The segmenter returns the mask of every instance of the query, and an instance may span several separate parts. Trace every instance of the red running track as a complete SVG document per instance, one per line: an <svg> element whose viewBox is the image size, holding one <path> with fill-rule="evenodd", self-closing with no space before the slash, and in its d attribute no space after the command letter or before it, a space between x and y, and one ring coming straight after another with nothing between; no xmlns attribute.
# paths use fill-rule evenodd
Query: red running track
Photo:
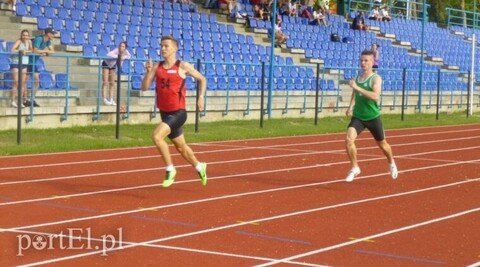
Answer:
<svg viewBox="0 0 480 267"><path fill-rule="evenodd" d="M398 180L392 180L388 173L388 164L368 132L362 134L357 143L362 173L353 183L345 183L344 178L350 167L344 149L343 134L318 135L192 144L198 158L208 163L209 185L203 187L193 169L177 154L172 155L177 166L177 181L168 189L160 187L163 174L162 161L153 147L7 157L0 157L0 266L24 265L83 266L99 265L120 266L268 266L272 265L339 266L480 266L480 124L393 130L386 133L395 155L400 174Z"/></svg>

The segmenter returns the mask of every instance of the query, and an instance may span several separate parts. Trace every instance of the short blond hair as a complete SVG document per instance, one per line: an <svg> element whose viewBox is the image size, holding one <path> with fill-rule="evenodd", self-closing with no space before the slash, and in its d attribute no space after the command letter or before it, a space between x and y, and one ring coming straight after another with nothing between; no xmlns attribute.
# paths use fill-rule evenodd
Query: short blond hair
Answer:
<svg viewBox="0 0 480 267"><path fill-rule="evenodd" d="M175 46L178 47L178 41L172 36L164 36L161 38L161 42L163 42L165 40L169 40L173 42L174 42Z"/></svg>

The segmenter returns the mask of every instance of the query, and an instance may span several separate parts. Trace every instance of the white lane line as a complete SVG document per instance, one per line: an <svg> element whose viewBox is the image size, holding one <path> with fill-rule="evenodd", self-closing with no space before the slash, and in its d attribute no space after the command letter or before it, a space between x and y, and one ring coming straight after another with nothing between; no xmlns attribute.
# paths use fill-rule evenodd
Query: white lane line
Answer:
<svg viewBox="0 0 480 267"><path fill-rule="evenodd" d="M177 239L215 232L222 230L229 229L249 224L275 220L290 217L331 209L360 204L397 197L411 195L419 193L461 185L480 180L480 178L478 177L469 181L463 181L431 187L404 192L364 199L327 206L288 213L242 222L191 232L152 240L132 244L125 246L113 248L110 251L120 250L162 242ZM447 219L456 217L470 213L480 211L480 207L475 209L427 221L421 223L400 228L343 243L309 252L278 260L273 261L264 265L258 265L261 266L266 266L292 260L298 258L330 250L357 243L402 231L403 231ZM48 262L57 262L65 260L98 254L102 254L102 251L96 251L82 254L80 254L68 257L52 259ZM23 228L1 229L0 227L0 231L17 231Z"/></svg>
<svg viewBox="0 0 480 267"><path fill-rule="evenodd" d="M113 193L125 191L158 187L162 184L156 183L145 185L104 190L73 194L63 195L59 195L47 197L33 199L17 200L19 201L0 202L0 207L5 206L45 201L66 198L89 196L99 194ZM348 164L350 161L341 161L339 162L310 165L300 167L280 169L237 174L213 177L209 178L210 181L231 178L266 174L289 171L295 171L315 168L328 167L336 165ZM426 169L444 167L462 164L478 164L480 161L475 160L471 161L446 161L448 164L435 165L426 167ZM188 180L178 181L175 184L188 183L198 183L198 178ZM383 160L383 157L377 157L374 158L359 160L360 163L370 161ZM433 151L427 152L434 154L442 152L450 152L442 150L440 151ZM410 172L410 170L400 170L399 173L403 173ZM476 149L480 148L480 146L469 148L470 149ZM410 158L406 155L403 155L402 158ZM421 170L424 168L417 168L413 170ZM412 156L417 154L408 154ZM213 165L217 163L209 163ZM379 176L384 174L382 172ZM342 181L341 179L336 181ZM372 157L372 155L367 155Z"/></svg>
<svg viewBox="0 0 480 267"><path fill-rule="evenodd" d="M96 164L104 162L126 161L146 159L153 158L157 158L160 156L156 154L155 155L134 157L112 158L102 159L96 160L92 160L69 162L57 163L41 164L18 166L0 167L0 171L5 170L11 170L33 168L42 168L64 166L74 165L89 164ZM341 139L339 140L327 140L315 142L299 143L294 143L264 146L245 146L235 145L235 147L230 149L226 149L206 151L202 151L196 152L196 154L219 153L224 152L245 150L256 149L254 150L263 149L269 149L285 147L297 146L314 145L318 145L330 143L339 143L345 140ZM412 134L401 135L389 137L389 139L416 136L421 136L437 134L452 133L468 132L473 131L477 131L476 130L471 130L453 131ZM366 137L362 138L357 138L358 141L366 140L370 140L370 137ZM446 140L457 140L457 138L453 139L443 139ZM174 153L173 156L178 156L178 153ZM85 151L85 153L89 153L91 151ZM435 140L437 141L432 142L439 142L439 140ZM32 155L25 155L30 157ZM479 138L474 136L473 138ZM129 150L133 150L130 147ZM144 147L139 149L145 149ZM65 153L69 155L69 152ZM412 144L417 144L415 143L409 143ZM399 146L397 145L391 145L394 146Z"/></svg>
<svg viewBox="0 0 480 267"><path fill-rule="evenodd" d="M446 216L437 218L419 223L399 228L393 229L389 231L382 232L372 235L361 238L327 247L296 255L292 256L279 260L275 260L269 263L257 265L256 267L262 267L269 266L281 263L285 261L289 261L301 258L312 255L317 254L351 245L362 242L366 240L375 239L385 236L409 230L439 222L455 218L473 213L480 211L480 207L456 213Z"/></svg>
<svg viewBox="0 0 480 267"><path fill-rule="evenodd" d="M5 182L0 182L0 186L21 184L52 181L59 180L64 180L78 178L89 178L92 176L100 176L111 175L126 174L130 173L163 170L165 167L153 167L155 168L134 169L130 170L110 172L98 173L85 174L79 175L65 176L49 178L44 178L28 180L21 180ZM310 155L322 154L345 153L344 149L335 149L337 150L321 151L312 151L300 153L290 154L284 154L272 156L256 157L233 160L226 161L214 162L208 164L219 164L232 163L256 160L261 158L262 159L269 159L287 157ZM475 139L479 139L480 136L471 137L459 138L448 140L438 140L421 142L407 143L396 145L391 145L392 147L424 144L428 144L449 141L456 142L464 140ZM371 146L365 147L358 148L358 151L368 150L373 149L377 149L377 146ZM190 165L180 165L182 166L177 166L177 168L186 167ZM439 150L438 153L441 153L443 151L450 151L448 150ZM426 153L431 153L429 152L423 152Z"/></svg>
<svg viewBox="0 0 480 267"><path fill-rule="evenodd" d="M24 235L42 236L46 237L53 236L57 239L61 238L69 241L71 240L77 243L81 243L81 241L92 242L107 243L113 247L117 245L119 246L128 245L135 245L139 242L134 242L123 240L121 244L117 244L120 242L112 242L112 240L97 238L89 236L72 235L53 233L42 232L36 231L8 231L8 232L21 234ZM227 257L256 260L259 261L272 261L277 259L272 258L239 254L192 248L174 246L154 244L145 244L144 247L154 248L159 249L164 249L196 253ZM296 265L305 266L328 267L323 265L301 262L291 261L287 261L287 263ZM19 266L36 266L49 263L53 263L55 261L47 260L48 261L36 262ZM105 255L109 253L110 249L105 249ZM76 259L75 255L72 256ZM85 248L84 250L89 250ZM93 250L93 246L91 249Z"/></svg>

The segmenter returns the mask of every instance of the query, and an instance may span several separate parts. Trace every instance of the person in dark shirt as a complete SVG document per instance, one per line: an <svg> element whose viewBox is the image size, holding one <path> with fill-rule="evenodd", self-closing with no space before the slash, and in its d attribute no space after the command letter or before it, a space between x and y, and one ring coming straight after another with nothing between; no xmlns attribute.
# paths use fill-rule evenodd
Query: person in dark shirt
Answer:
<svg viewBox="0 0 480 267"><path fill-rule="evenodd" d="M352 27L352 29L357 30L364 30L364 31L368 30L368 26L365 24L364 13L365 12L360 12L353 20Z"/></svg>

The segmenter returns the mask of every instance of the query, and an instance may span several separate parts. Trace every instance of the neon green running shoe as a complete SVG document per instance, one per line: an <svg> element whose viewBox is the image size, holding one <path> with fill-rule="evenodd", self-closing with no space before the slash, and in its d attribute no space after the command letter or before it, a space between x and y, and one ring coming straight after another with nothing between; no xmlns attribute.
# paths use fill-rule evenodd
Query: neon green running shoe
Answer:
<svg viewBox="0 0 480 267"><path fill-rule="evenodd" d="M162 185L164 188L168 187L173 184L173 183L175 179L176 174L176 170L175 168L171 171L167 171Z"/></svg>
<svg viewBox="0 0 480 267"><path fill-rule="evenodd" d="M207 164L205 163L200 163L201 170L198 173L201 180L201 182L203 186L206 186L207 182L207 174L206 172L207 168Z"/></svg>

